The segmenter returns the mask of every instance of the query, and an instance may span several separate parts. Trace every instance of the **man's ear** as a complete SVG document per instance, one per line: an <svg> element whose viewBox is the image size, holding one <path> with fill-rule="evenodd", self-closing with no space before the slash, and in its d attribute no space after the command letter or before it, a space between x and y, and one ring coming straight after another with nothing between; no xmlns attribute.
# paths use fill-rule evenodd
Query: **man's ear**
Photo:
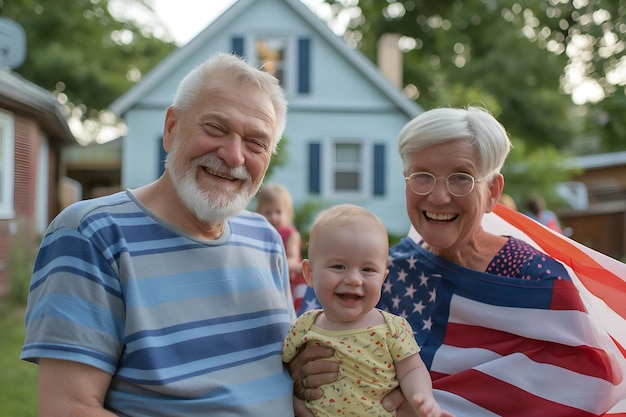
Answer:
<svg viewBox="0 0 626 417"><path fill-rule="evenodd" d="M313 288L312 272L311 263L308 259L304 259L302 262L302 272L306 283L307 283L308 287Z"/></svg>
<svg viewBox="0 0 626 417"><path fill-rule="evenodd" d="M177 113L171 105L167 110L165 120L163 134L163 147L168 154L171 149L175 138L175 132L177 121Z"/></svg>

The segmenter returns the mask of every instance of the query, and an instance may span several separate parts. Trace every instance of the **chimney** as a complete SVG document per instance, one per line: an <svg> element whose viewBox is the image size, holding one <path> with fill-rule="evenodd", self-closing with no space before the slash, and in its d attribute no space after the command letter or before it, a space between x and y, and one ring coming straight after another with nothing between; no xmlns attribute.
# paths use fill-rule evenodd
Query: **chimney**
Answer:
<svg viewBox="0 0 626 417"><path fill-rule="evenodd" d="M402 53L398 46L400 35L392 33L386 33L379 38L377 54L378 67L381 72L396 88L401 89L403 88L403 84Z"/></svg>

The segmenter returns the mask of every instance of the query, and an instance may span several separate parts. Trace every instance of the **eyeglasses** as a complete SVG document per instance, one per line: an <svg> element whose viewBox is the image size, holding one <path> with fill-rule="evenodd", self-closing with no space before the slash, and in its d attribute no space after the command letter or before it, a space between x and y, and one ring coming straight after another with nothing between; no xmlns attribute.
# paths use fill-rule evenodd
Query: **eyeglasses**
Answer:
<svg viewBox="0 0 626 417"><path fill-rule="evenodd" d="M446 188L450 194L456 197L462 197L466 196L472 192L476 183L482 180L475 180L473 176L465 173L457 172L458 173L453 173L445 177ZM443 177L436 177L432 174L427 172L415 172L404 178L411 191L418 195L426 195L432 192L436 185L437 180L445 178Z"/></svg>

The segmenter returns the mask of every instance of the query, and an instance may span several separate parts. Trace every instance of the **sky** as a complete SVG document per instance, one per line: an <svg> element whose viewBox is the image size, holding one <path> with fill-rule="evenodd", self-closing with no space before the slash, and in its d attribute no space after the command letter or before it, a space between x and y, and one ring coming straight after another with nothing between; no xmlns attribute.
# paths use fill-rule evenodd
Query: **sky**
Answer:
<svg viewBox="0 0 626 417"><path fill-rule="evenodd" d="M152 0L151 3L158 17L179 46L183 46L204 29L222 13L238 0ZM602 91L600 87L595 85L589 80L580 80L575 77L580 73L573 70L568 72L568 77L573 77L572 81L576 86L573 90L572 98L575 103L581 104L587 101L596 101L602 98ZM325 21L330 14L329 6L321 0L300 0L312 10ZM339 35L342 31L341 27L346 24L347 15L338 19L335 31Z"/></svg>
<svg viewBox="0 0 626 417"><path fill-rule="evenodd" d="M229 7L237 1L235 0L152 0L152 4L155 11L158 16L167 27L169 32L173 37L175 42L180 45L184 45L205 28L222 13ZM304 4L314 9L319 13L323 13L322 0L302 0Z"/></svg>
<svg viewBox="0 0 626 417"><path fill-rule="evenodd" d="M207 26L236 1L234 0L153 0L152 3L156 13L163 21L176 42L180 45L187 43Z"/></svg>

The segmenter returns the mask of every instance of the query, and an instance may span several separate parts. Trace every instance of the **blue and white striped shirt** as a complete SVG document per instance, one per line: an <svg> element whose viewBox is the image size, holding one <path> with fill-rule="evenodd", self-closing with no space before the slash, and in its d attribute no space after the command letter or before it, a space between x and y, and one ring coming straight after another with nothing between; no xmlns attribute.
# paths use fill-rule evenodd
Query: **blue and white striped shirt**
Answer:
<svg viewBox="0 0 626 417"><path fill-rule="evenodd" d="M289 326L295 317L291 300L288 272L281 237L262 216L246 211L226 222L223 236L213 241L198 240L153 217L128 191L74 204L63 211L51 224L42 242L34 270L26 315L26 339L21 355L22 359L54 358L84 363L113 374L104 407L121 416L254 416L265 415L293 417L292 382L281 361L282 344Z"/></svg>

